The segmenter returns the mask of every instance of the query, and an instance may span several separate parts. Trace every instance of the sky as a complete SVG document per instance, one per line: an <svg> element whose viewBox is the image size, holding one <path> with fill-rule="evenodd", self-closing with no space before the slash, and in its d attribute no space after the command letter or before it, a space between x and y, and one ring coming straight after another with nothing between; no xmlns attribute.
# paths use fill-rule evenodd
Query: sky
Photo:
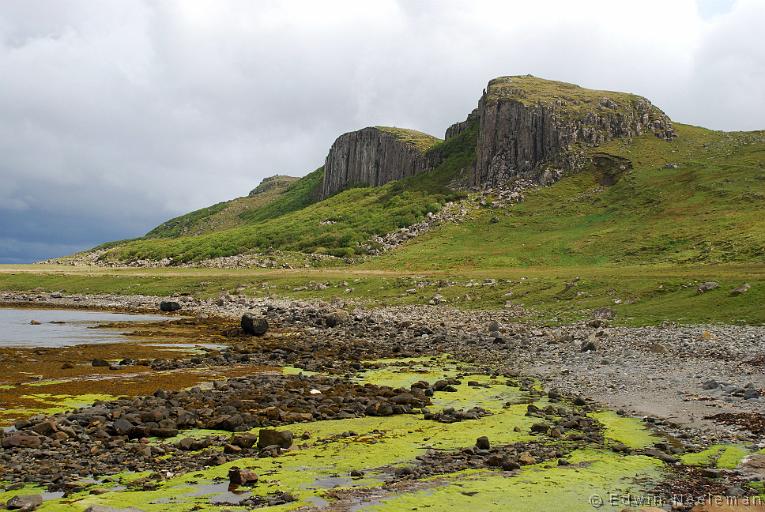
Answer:
<svg viewBox="0 0 765 512"><path fill-rule="evenodd" d="M628 91L646 96L677 121L725 130L765 129L765 45L761 41L765 18L765 0L542 0L528 1L436 0L318 1L178 0L4 0L0 4L0 263L22 263L68 254L106 241L140 236L170 217L248 193L263 178L275 174L303 175L322 165L331 144L340 134L374 124L418 129L441 137L449 125L463 119L475 106L483 88L492 77L527 73L595 88Z"/></svg>

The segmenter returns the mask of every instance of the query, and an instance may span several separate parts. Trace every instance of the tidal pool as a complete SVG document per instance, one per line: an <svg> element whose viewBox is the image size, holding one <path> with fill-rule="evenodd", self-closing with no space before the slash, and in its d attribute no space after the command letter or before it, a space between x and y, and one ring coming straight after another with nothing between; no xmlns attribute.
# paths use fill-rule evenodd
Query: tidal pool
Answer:
<svg viewBox="0 0 765 512"><path fill-rule="evenodd" d="M0 308L0 348L11 347L22 348L45 347L59 347L84 344L113 343L127 340L119 331L106 329L94 329L98 324L112 322L142 322L168 320L165 316L156 315L117 313L77 310L50 309Z"/></svg>

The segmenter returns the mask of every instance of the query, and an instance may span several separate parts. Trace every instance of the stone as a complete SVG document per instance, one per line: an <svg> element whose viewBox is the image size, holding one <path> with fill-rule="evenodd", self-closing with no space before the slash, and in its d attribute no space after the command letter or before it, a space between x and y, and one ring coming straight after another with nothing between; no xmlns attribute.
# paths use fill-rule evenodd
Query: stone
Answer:
<svg viewBox="0 0 765 512"><path fill-rule="evenodd" d="M704 282L700 284L697 288L697 292L698 294L702 294L718 288L719 287L719 283L714 281L707 281L709 282Z"/></svg>
<svg viewBox="0 0 765 512"><path fill-rule="evenodd" d="M751 286L749 283L745 283L733 289L730 293L731 296L736 296L741 295L746 293L750 290Z"/></svg>
<svg viewBox="0 0 765 512"><path fill-rule="evenodd" d="M489 440L487 436L482 436L477 438L476 443L476 447L483 450L487 450L491 449Z"/></svg>
<svg viewBox="0 0 765 512"><path fill-rule="evenodd" d="M261 429L258 434L258 448L262 449L271 446L277 446L284 449L288 449L291 447L293 440L293 436L292 432L287 430L279 431L271 429Z"/></svg>
<svg viewBox="0 0 765 512"><path fill-rule="evenodd" d="M34 449L39 448L42 444L42 439L38 436L21 432L5 435L2 439L2 448L25 448Z"/></svg>
<svg viewBox="0 0 765 512"><path fill-rule="evenodd" d="M269 327L267 320L261 316L257 316L251 313L244 313L241 318L241 329L247 334L255 336L263 336L267 331Z"/></svg>
<svg viewBox="0 0 765 512"><path fill-rule="evenodd" d="M601 308L598 308L592 311L592 316L594 319L605 320L613 320L616 316L616 312L610 308L605 307ZM602 323L599 327L603 325Z"/></svg>
<svg viewBox="0 0 765 512"><path fill-rule="evenodd" d="M522 465L532 465L536 463L536 458L529 453L531 452L525 451L519 455L518 460Z"/></svg>
<svg viewBox="0 0 765 512"><path fill-rule="evenodd" d="M237 485L252 485L258 481L258 475L254 471L243 469L237 467L233 467L228 471L229 480L230 484Z"/></svg>
<svg viewBox="0 0 765 512"><path fill-rule="evenodd" d="M41 325L41 322L40 322L36 320L31 320L30 323L30 325Z"/></svg>
<svg viewBox="0 0 765 512"><path fill-rule="evenodd" d="M231 445L237 446L244 449L248 449L253 447L257 442L257 435L248 433L242 433L233 435L230 441Z"/></svg>
<svg viewBox="0 0 765 512"><path fill-rule="evenodd" d="M350 320L350 316L348 312L341 309L337 309L325 315L324 320L325 324L329 327L335 327L342 324L346 323Z"/></svg>
<svg viewBox="0 0 765 512"><path fill-rule="evenodd" d="M182 306L179 302L173 301L161 301L159 305L159 309L164 312L174 312L180 310Z"/></svg>
<svg viewBox="0 0 765 512"><path fill-rule="evenodd" d="M42 505L43 501L42 495L20 495L12 498L6 503L6 508L10 510L18 510L23 512L28 511L33 511Z"/></svg>
<svg viewBox="0 0 765 512"><path fill-rule="evenodd" d="M586 340L582 343L580 348L581 352L593 352L597 350L597 346L594 342L590 340Z"/></svg>
<svg viewBox="0 0 765 512"><path fill-rule="evenodd" d="M328 153L324 167L324 179L321 192L321 199L326 198L352 185L379 186L391 181L413 176L429 169L428 160L422 151L415 146L402 140L390 131L375 127L368 127L363 129L343 134L335 140Z"/></svg>
<svg viewBox="0 0 765 512"><path fill-rule="evenodd" d="M96 358L91 361L91 365L94 367L105 367L109 368L110 364L109 362L103 359Z"/></svg>

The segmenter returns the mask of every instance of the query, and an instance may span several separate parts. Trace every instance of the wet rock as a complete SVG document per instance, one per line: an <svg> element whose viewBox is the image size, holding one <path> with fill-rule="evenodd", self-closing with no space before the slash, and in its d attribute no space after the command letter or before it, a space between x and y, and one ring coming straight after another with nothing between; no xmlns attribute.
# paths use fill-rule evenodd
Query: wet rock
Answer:
<svg viewBox="0 0 765 512"><path fill-rule="evenodd" d="M264 317L255 315L251 313L245 313L241 318L241 329L247 334L255 336L263 336L267 331L269 326L267 321Z"/></svg>
<svg viewBox="0 0 765 512"><path fill-rule="evenodd" d="M482 436L477 438L476 443L476 447L483 450L488 450L491 448L489 440L487 436Z"/></svg>
<svg viewBox="0 0 765 512"><path fill-rule="evenodd" d="M254 471L243 469L236 467L232 467L229 471L228 475L230 484L235 485L252 485L258 481L258 475Z"/></svg>
<svg viewBox="0 0 765 512"><path fill-rule="evenodd" d="M36 320L31 320L30 323L30 325L41 325L41 322L40 322Z"/></svg>
<svg viewBox="0 0 765 512"><path fill-rule="evenodd" d="M42 495L23 495L21 496L16 496L10 499L6 504L6 508L10 510L18 510L23 512L28 511L33 511L42 505L43 501Z"/></svg>
<svg viewBox="0 0 765 512"><path fill-rule="evenodd" d="M91 361L91 365L94 367L109 367L110 363L107 361L103 359L96 358Z"/></svg>
<svg viewBox="0 0 765 512"><path fill-rule="evenodd" d="M260 429L258 437L258 448L263 449L270 446L277 446L284 449L288 449L291 447L293 440L293 435L291 431L283 430L285 431L280 431L269 429Z"/></svg>
<svg viewBox="0 0 765 512"><path fill-rule="evenodd" d="M161 301L159 307L160 310L164 312L174 312L179 310L182 308L181 304L175 301Z"/></svg>
<svg viewBox="0 0 765 512"><path fill-rule="evenodd" d="M363 478L365 474L364 471L358 470L353 470L350 472L350 476L353 478Z"/></svg>

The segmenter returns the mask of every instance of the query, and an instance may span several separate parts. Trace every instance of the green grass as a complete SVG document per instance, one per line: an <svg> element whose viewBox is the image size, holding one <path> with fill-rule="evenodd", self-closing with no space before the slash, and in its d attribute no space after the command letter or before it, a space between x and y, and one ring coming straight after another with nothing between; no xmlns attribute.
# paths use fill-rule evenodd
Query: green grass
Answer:
<svg viewBox="0 0 765 512"><path fill-rule="evenodd" d="M543 79L529 75L497 77L489 82L487 89L486 102L491 103L502 101L517 101L527 106L541 104L554 105L559 116L570 117L579 116L584 112L622 110L628 113L637 102L645 102L645 98L629 93L588 89L577 85L564 82ZM658 108L653 107L653 115L657 117L665 115Z"/></svg>
<svg viewBox="0 0 765 512"><path fill-rule="evenodd" d="M421 152L424 153L443 141L442 140L429 134L415 130L395 127L375 126L375 128L383 132L391 134L399 140L415 147Z"/></svg>
<svg viewBox="0 0 765 512"><path fill-rule="evenodd" d="M684 125L676 125L680 138L670 143L647 134L630 140L619 140L600 146L597 150L631 159L634 168L611 187L598 186L594 169L567 177L554 185L529 192L525 202L507 209L484 208L463 224L452 224L426 234L404 248L369 264L370 267L418 270L452 268L502 268L506 267L724 263L737 262L765 262L765 217L762 212L765 194L765 134L761 132L721 133ZM677 164L678 168L663 168L668 163Z"/></svg>

